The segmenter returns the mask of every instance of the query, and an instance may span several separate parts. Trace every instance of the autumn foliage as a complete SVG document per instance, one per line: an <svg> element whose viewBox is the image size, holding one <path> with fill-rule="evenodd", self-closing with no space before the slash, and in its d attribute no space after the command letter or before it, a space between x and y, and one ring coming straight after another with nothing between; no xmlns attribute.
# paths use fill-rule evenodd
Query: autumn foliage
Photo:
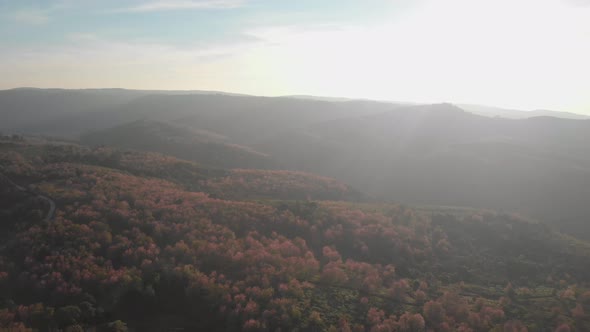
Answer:
<svg viewBox="0 0 590 332"><path fill-rule="evenodd" d="M448 274L449 267L461 255L470 255L448 226L450 219L434 221L430 216L400 205L318 201L316 199L346 200L352 189L332 180L301 173L251 170L212 171L159 155L60 147L28 147L0 149L0 164L5 175L18 180L34 191L51 197L58 207L54 221L34 220L25 227L11 229L12 236L0 250L0 331L25 331L29 328L70 330L94 327L115 331L178 328L189 330L270 331L280 330L393 331L524 331L536 321L518 316L528 294L515 292L509 301L466 286L462 281L474 283L469 274ZM572 274L564 285L550 280L544 284L568 293L566 297L552 296L551 304L562 311L542 321L558 330L586 324L590 295ZM469 217L460 222L493 223L499 216ZM276 197L289 200L239 200L245 197ZM567 274L557 270L554 281ZM464 264L475 269L476 259ZM181 183L182 173L191 181ZM6 218L15 217L21 212L14 211ZM505 281L499 271L499 284ZM540 310L549 316L550 308Z"/></svg>

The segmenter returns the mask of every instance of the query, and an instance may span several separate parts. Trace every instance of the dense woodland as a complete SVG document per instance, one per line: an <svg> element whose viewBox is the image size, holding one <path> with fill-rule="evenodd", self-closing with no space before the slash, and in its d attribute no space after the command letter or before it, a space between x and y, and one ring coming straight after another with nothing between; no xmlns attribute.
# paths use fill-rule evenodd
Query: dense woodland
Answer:
<svg viewBox="0 0 590 332"><path fill-rule="evenodd" d="M105 147L88 148L69 143L13 138L0 139L0 230L0 331L442 331L590 331L590 269L590 244L557 232L549 226L518 215L476 209L444 207L409 207L394 203L381 203L336 180L303 172L216 168L156 153L134 152ZM47 215L47 202L38 197L48 197L58 207L53 215Z"/></svg>

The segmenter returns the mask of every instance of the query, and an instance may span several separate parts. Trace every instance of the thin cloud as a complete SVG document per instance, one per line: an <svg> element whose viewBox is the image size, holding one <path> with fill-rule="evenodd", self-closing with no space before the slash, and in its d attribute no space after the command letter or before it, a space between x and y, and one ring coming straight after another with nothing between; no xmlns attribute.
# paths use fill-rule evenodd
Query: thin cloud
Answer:
<svg viewBox="0 0 590 332"><path fill-rule="evenodd" d="M199 10L200 9L233 9L243 7L247 1L243 0L177 0L175 1L154 1L145 3L132 7L121 9L120 12L143 12L166 11L189 9Z"/></svg>
<svg viewBox="0 0 590 332"><path fill-rule="evenodd" d="M50 19L47 13L43 11L37 10L19 10L11 15L12 20L20 23L32 25L41 25L47 23Z"/></svg>
<svg viewBox="0 0 590 332"><path fill-rule="evenodd" d="M579 7L586 7L590 6L590 0L565 0L565 2L571 5Z"/></svg>
<svg viewBox="0 0 590 332"><path fill-rule="evenodd" d="M0 71L8 79L0 81L0 89L9 87L34 85L43 86L52 86L56 82L65 87L98 87L102 86L133 87L152 89L164 84L170 89L177 87L188 87L209 86L213 89L238 91L241 86L251 85L252 81L262 80L265 74L256 66L244 66L244 57L259 49L263 42L246 35L243 40L233 40L229 42L204 43L176 46L167 44L143 42L113 41L90 34L73 34L68 36L68 43L64 45L49 45L41 44L34 47L15 47L4 49L0 44ZM229 87L225 82L230 82Z"/></svg>

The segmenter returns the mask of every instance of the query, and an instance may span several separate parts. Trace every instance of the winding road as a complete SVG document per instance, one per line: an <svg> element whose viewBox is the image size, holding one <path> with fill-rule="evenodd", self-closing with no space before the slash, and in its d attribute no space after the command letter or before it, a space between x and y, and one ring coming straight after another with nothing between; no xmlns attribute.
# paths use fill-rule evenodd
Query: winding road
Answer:
<svg viewBox="0 0 590 332"><path fill-rule="evenodd" d="M2 179L6 182L18 189L18 190L35 196L44 201L46 201L49 205L49 209L44 220L47 221L53 220L55 216L56 205L54 201L50 198L46 196L33 192L17 184L9 178L3 174L1 172L0 174L0 179Z"/></svg>

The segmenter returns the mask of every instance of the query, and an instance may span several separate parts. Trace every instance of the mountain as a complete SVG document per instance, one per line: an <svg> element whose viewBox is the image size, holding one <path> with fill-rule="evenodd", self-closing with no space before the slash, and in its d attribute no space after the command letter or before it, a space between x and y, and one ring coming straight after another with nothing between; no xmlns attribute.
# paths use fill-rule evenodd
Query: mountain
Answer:
<svg viewBox="0 0 590 332"><path fill-rule="evenodd" d="M113 106L64 114L48 107L48 120L41 124L33 117L29 120L39 126L29 126L28 133L61 135L75 138L82 134L82 143L93 145L105 145L165 153L211 166L242 169L257 168L303 172L336 179L350 185L371 197L413 205L438 205L483 208L519 213L554 225L564 232L582 238L590 239L590 228L586 222L590 216L590 209L585 198L590 196L590 121L541 116L519 119L477 115L453 104L414 105L367 101L334 101L197 93L148 93L142 93ZM41 90L31 100L44 100L54 92ZM154 123L182 129L164 130Z"/></svg>
<svg viewBox="0 0 590 332"><path fill-rule="evenodd" d="M12 133L55 135L66 137L75 137L88 131L104 129L130 122L145 119L183 123L187 122L213 126L228 125L224 122L227 117L237 121L248 121L251 126L262 119L268 120L260 123L257 129L269 129L277 125L285 126L291 122L291 127L344 116L375 113L394 108L394 104L365 101L352 101L341 105L330 102L301 99L258 97L212 91L162 91L110 89L66 90L60 89L15 89L0 91L0 117L4 120L0 125L0 130ZM239 123L232 123L231 132L239 129Z"/></svg>
<svg viewBox="0 0 590 332"><path fill-rule="evenodd" d="M520 212L561 226L574 234L588 236L588 226L581 221L590 215L590 211L583 197L590 195L590 147L587 143L590 139L590 121L560 119L544 117L516 120L477 116L452 105L407 106L376 115L330 121L308 127L305 131L288 131L254 147L259 150L266 152L281 164L292 168L338 178L371 195L382 198L415 205L427 204L478 207Z"/></svg>
<svg viewBox="0 0 590 332"><path fill-rule="evenodd" d="M272 188L292 185L294 194L304 189L312 196L322 182L335 189L334 180L318 181L310 174L244 170L234 171L213 169L165 155L24 139L0 139L1 201L20 202L13 208L0 203L1 221L19 220L18 227L3 228L8 236L0 246L0 330L36 330L163 331L175 330L236 331L297 330L497 331L589 330L590 324L585 312L590 309L590 271L585 267L590 255L590 244L561 234L540 223L515 215L475 209L411 208L393 203L310 200L292 200ZM26 197L12 182L56 202L55 219L45 220L26 214L46 207ZM266 188L268 195L242 197L242 193ZM315 185L304 188L298 184L310 177ZM211 197L211 189L223 195L224 199ZM229 176L234 184L219 186Z"/></svg>
<svg viewBox="0 0 590 332"><path fill-rule="evenodd" d="M288 95L282 97L285 98L299 99L308 100L326 101L331 102L342 102L358 100L360 99L336 97L325 97L321 96L305 95Z"/></svg>
<svg viewBox="0 0 590 332"><path fill-rule="evenodd" d="M339 98L308 96L258 97L215 91L200 91L101 89L83 89L77 90L21 88L0 91L0 118L4 119L0 125L0 130L12 133L58 135L64 137L74 137L86 131L103 129L169 112L168 116L156 119L168 121L201 120L202 113L214 110L221 112L220 116L233 116L237 112L257 112L258 118L282 116L296 124L302 123L303 125L333 118L373 114L399 107L417 105L411 103L383 102ZM575 119L586 119L590 117L571 113L539 110L529 112L474 105L460 104L462 108L473 113L487 116L519 119L537 116L548 116ZM314 113L302 112L303 109ZM301 117L293 117L294 113Z"/></svg>
<svg viewBox="0 0 590 332"><path fill-rule="evenodd" d="M494 107L469 104L458 104L458 106L469 112L479 115L491 117L500 117L510 119L522 119L543 116L567 119L585 120L590 119L590 116L573 113L547 110L536 110L526 111Z"/></svg>
<svg viewBox="0 0 590 332"><path fill-rule="evenodd" d="M193 128L217 133L242 144L250 144L265 138L269 138L286 130L301 130L310 125L336 119L379 113L394 109L398 105L366 101L354 101L339 103L311 100L303 100L288 98L278 98L243 96L207 95L149 95L135 100L119 108L114 112L105 113L100 116L106 119L113 119L120 122L126 122L144 118L181 124Z"/></svg>
<svg viewBox="0 0 590 332"><path fill-rule="evenodd" d="M67 136L73 136L87 130L100 129L121 123L110 119L102 119L103 112L115 112L120 107L138 98L150 95L216 95L239 96L235 94L213 91L176 91L109 89L82 89L76 90L56 89L19 88L10 90L0 90L0 116L3 120L0 124L0 131L8 131L12 133L34 133ZM105 125L101 125L104 121Z"/></svg>
<svg viewBox="0 0 590 332"><path fill-rule="evenodd" d="M37 131L44 132L48 130L57 118L74 117L91 112L109 109L127 102L145 93L138 91L116 89L84 90L38 89L28 89L0 90L0 116L2 120L0 124L0 130L4 131L8 130L12 132L33 132Z"/></svg>
<svg viewBox="0 0 590 332"><path fill-rule="evenodd" d="M104 145L144 151L149 151L165 153L183 159L197 161L209 166L227 168L247 167L252 168L267 168L273 165L269 156L247 147L229 143L226 137L202 130L194 130L157 121L137 121L105 130L86 134L80 138L83 143L94 146Z"/></svg>

